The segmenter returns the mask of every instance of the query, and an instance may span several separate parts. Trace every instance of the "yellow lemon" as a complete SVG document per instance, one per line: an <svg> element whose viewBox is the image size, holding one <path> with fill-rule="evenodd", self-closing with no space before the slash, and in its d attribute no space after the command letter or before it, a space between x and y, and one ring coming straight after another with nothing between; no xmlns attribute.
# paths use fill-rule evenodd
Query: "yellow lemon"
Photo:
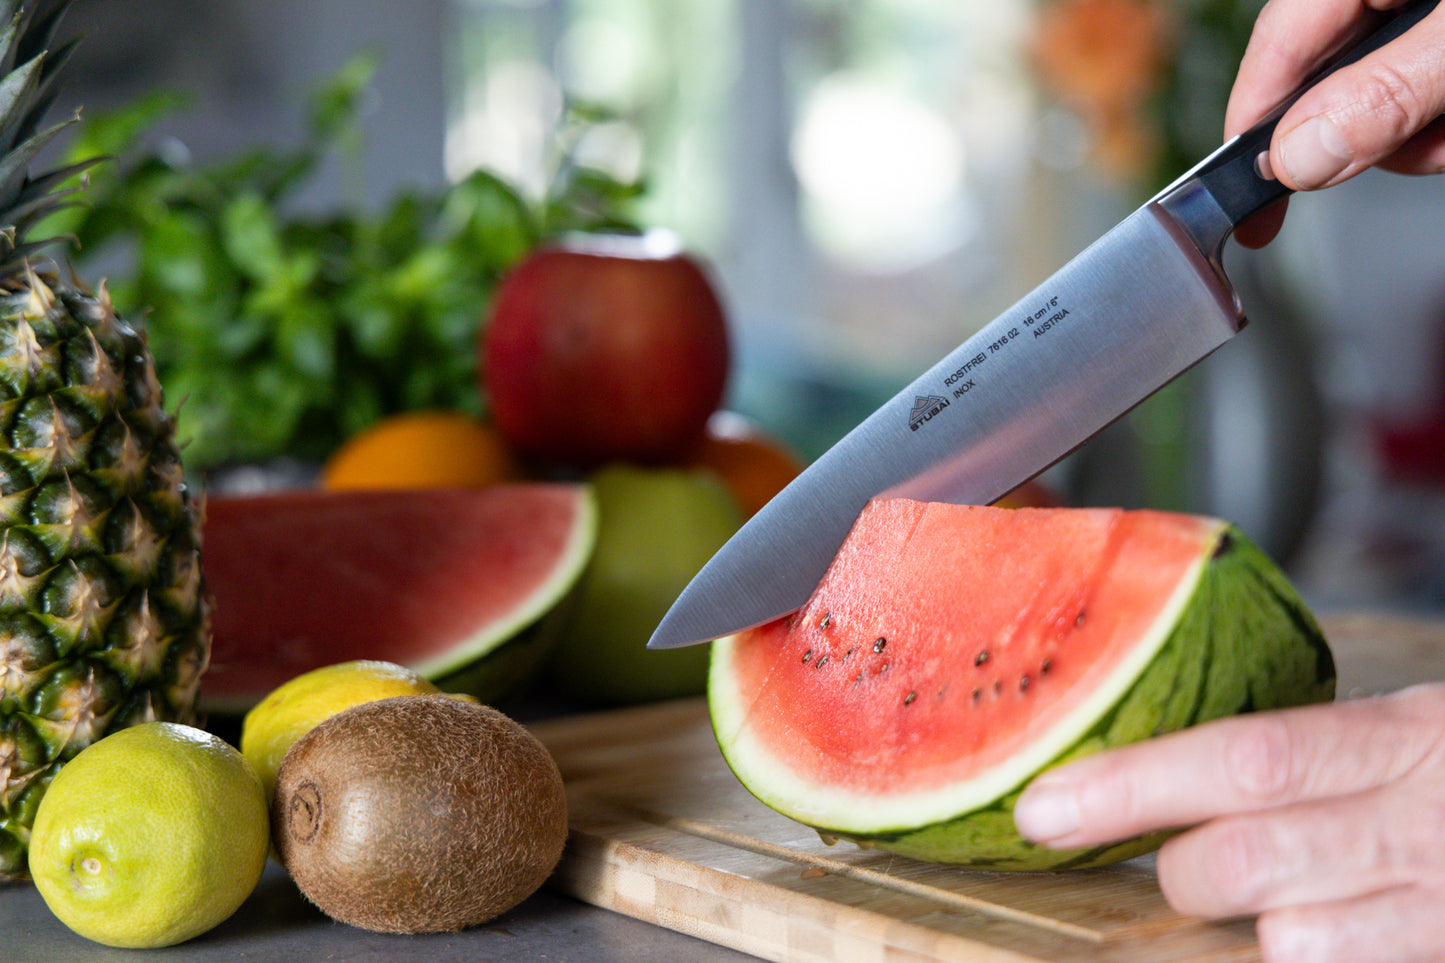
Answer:
<svg viewBox="0 0 1445 963"><path fill-rule="evenodd" d="M437 410L405 413L386 417L344 442L328 459L322 471L321 486L333 490L436 487L480 487L519 478L522 474L506 444L485 422L460 412Z"/></svg>
<svg viewBox="0 0 1445 963"><path fill-rule="evenodd" d="M297 676L272 691L244 716L240 742L241 752L255 769L262 782L268 802L273 794L276 774L287 751L294 742L324 720L352 706L395 696L437 694L440 690L433 684L405 667L385 661L356 660L323 667Z"/></svg>
<svg viewBox="0 0 1445 963"><path fill-rule="evenodd" d="M270 848L268 806L258 777L237 750L209 733L176 723L152 722L124 729L88 746L58 772L38 807L30 841L29 869L39 893L58 918L78 934L110 946L136 948L169 946L200 935L231 916L257 886Z"/></svg>

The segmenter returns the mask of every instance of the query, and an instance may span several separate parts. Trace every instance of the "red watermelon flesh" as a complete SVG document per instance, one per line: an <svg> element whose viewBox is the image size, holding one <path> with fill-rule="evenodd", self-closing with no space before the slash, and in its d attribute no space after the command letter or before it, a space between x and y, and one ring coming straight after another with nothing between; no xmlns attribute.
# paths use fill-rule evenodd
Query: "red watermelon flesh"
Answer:
<svg viewBox="0 0 1445 963"><path fill-rule="evenodd" d="M788 815L833 834L868 840L884 848L918 830L949 824L1003 799L1059 756L1130 733L1132 738L1256 703L1306 701L1332 690L1333 668L1313 621L1269 562L1232 527L1214 519L1158 512L1103 509L1009 509L933 504L897 499L870 502L806 606L795 614L715 643L708 693L718 740L730 765L753 794ZM1231 667L1210 645L1210 625L1232 617L1258 638L1260 664ZM972 844L930 838L898 847L912 855L968 862ZM1269 674L1274 691L1251 685L1253 676ZM978 821L959 832L978 835Z"/></svg>
<svg viewBox="0 0 1445 963"><path fill-rule="evenodd" d="M929 516L960 511L952 506L893 501L878 503L836 559L825 581L796 619L820 630L800 633L790 618L739 638L734 653L737 687L754 694L749 711L791 720L785 730L760 732L773 752L788 752L800 741L811 749L800 762L800 774L863 793L888 791L904 775L917 787L947 786L1011 758L1032 733L1066 716L1136 644L1164 609L1180 603L1174 597L1184 575L1198 568L1220 525L1193 518L1128 515L1115 511L1084 511L1055 516L962 508L975 516L961 539ZM1066 696L1046 701L1029 697L1039 686ZM923 633L932 638L928 646L912 644ZM1091 609L1119 614L1090 619Z"/></svg>
<svg viewBox="0 0 1445 963"><path fill-rule="evenodd" d="M212 656L201 686L202 703L213 710L246 709L287 679L321 666L354 659L378 659L400 663L433 680L463 668L492 653L549 610L572 585L589 557L597 525L591 491L583 485L527 483L468 489L337 491L306 490L208 499L203 533L202 568L214 601Z"/></svg>

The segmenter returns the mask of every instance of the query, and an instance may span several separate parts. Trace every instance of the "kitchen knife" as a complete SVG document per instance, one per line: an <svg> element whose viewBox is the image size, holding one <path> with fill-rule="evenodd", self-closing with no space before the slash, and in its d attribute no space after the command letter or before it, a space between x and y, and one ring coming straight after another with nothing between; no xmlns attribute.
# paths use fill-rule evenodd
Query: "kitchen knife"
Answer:
<svg viewBox="0 0 1445 963"><path fill-rule="evenodd" d="M1289 191L1268 172L1267 152L1275 124L1289 104L1320 78L1397 38L1433 10L1439 0L1424 0L1404 7L1316 74L1258 126L1230 141L1137 210L1030 293L910 384L824 453L739 530L689 583L656 629L647 647L665 648L707 641L787 614L807 601L864 505L876 495L986 505L1046 468L1231 338L1245 323L1242 307L1222 267L1223 246L1238 223Z"/></svg>

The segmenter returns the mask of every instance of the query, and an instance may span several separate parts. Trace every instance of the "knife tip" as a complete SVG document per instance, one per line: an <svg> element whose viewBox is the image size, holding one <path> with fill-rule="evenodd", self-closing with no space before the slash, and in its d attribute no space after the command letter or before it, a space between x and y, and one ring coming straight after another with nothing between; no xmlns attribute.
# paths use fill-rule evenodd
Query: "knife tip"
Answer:
<svg viewBox="0 0 1445 963"><path fill-rule="evenodd" d="M648 650L660 651L689 645L708 640L691 638L689 633L680 632L674 627L670 627L665 619L652 634L645 646Z"/></svg>

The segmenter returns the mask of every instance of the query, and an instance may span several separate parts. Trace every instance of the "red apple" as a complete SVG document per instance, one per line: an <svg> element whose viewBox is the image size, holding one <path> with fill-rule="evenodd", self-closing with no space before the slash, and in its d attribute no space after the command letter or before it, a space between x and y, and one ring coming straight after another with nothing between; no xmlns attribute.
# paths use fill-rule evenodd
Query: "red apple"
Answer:
<svg viewBox="0 0 1445 963"><path fill-rule="evenodd" d="M652 235L577 239L536 249L502 280L481 340L481 376L496 428L518 452L555 466L590 467L613 461L660 463L674 460L700 438L711 414L721 405L730 359L725 314L712 284L697 260Z"/></svg>

